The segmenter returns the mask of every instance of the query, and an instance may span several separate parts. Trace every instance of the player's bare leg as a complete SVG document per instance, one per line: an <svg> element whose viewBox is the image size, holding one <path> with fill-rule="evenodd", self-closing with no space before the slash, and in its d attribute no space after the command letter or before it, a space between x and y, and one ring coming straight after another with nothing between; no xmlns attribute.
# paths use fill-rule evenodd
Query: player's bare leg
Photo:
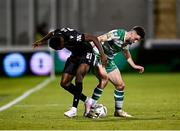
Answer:
<svg viewBox="0 0 180 131"><path fill-rule="evenodd" d="M114 92L115 108L114 116L119 117L132 117L132 116L128 114L129 113L123 111L124 94L124 91L125 85L121 76L121 74L119 70L120 69L116 69L111 72L109 73L108 74L109 79L114 86L115 88Z"/></svg>
<svg viewBox="0 0 180 131"><path fill-rule="evenodd" d="M94 90L92 97L93 98L89 98L87 102L85 104L85 109L86 107L84 115L87 116L87 114L90 118L92 115L92 118L94 113L93 111L94 107L96 104L99 98L100 98L103 91L103 90L107 84L108 83L108 79L107 74L105 68L102 67L102 65L99 65L97 71L98 71L96 75L96 76L99 80L99 84L97 86Z"/></svg>

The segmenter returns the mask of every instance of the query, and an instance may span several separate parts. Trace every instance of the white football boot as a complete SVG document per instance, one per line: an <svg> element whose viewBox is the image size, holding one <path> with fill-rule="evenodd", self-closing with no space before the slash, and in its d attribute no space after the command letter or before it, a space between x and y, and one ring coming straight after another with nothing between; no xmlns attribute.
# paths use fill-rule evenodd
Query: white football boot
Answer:
<svg viewBox="0 0 180 131"><path fill-rule="evenodd" d="M91 108L92 104L92 98L87 98L87 100L84 104L85 108L84 116L87 117L87 115L89 112Z"/></svg>
<svg viewBox="0 0 180 131"><path fill-rule="evenodd" d="M95 119L99 118L99 116L100 114L96 112L95 111L95 110L91 108L89 112L87 113L86 117Z"/></svg>
<svg viewBox="0 0 180 131"><path fill-rule="evenodd" d="M133 116L129 114L128 113L121 110L122 111L115 111L114 114L115 117L119 117L132 118Z"/></svg>
<svg viewBox="0 0 180 131"><path fill-rule="evenodd" d="M73 107L71 107L69 111L65 112L64 115L70 118L77 116L77 108Z"/></svg>

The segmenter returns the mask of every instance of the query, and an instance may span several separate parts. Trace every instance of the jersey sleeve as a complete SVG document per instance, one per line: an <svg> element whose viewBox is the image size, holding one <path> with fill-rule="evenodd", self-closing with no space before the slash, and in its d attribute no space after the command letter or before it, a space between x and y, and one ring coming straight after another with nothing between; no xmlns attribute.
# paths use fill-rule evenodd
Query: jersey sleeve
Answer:
<svg viewBox="0 0 180 131"><path fill-rule="evenodd" d="M108 36L107 37L108 42L109 41L115 39L119 39L118 32L118 30L111 30L113 31L110 31L104 35Z"/></svg>

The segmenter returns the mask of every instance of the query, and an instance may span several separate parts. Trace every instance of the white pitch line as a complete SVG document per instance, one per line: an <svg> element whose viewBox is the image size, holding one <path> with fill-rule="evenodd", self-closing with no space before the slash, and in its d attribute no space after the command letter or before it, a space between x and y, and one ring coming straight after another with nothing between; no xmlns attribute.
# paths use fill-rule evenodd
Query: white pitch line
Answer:
<svg viewBox="0 0 180 131"><path fill-rule="evenodd" d="M38 85L31 89L25 92L20 96L14 100L5 105L0 107L0 112L5 110L11 107L21 101L27 97L31 94L43 88L44 87L53 80L55 79L47 78L49 79L47 79Z"/></svg>

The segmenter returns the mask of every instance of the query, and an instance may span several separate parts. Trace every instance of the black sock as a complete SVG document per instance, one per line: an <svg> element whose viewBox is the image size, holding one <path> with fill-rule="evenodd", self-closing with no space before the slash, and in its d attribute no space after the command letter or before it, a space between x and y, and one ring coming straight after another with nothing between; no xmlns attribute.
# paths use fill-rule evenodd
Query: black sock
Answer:
<svg viewBox="0 0 180 131"><path fill-rule="evenodd" d="M82 93L81 92L80 99L81 101L85 102L87 98L87 96L86 96Z"/></svg>
<svg viewBox="0 0 180 131"><path fill-rule="evenodd" d="M82 91L82 83L80 82L76 82L76 88L75 86L76 91L74 95L73 103L73 107L76 107L77 108L79 101Z"/></svg>
<svg viewBox="0 0 180 131"><path fill-rule="evenodd" d="M74 95L76 91L76 88L72 83L68 86L63 88L66 90L73 95ZM86 98L87 100L87 95L86 97L83 93L81 93L80 98L81 101L85 102Z"/></svg>
<svg viewBox="0 0 180 131"><path fill-rule="evenodd" d="M62 87L70 93L74 95L75 91L76 91L75 87L72 83L68 86L66 87Z"/></svg>

